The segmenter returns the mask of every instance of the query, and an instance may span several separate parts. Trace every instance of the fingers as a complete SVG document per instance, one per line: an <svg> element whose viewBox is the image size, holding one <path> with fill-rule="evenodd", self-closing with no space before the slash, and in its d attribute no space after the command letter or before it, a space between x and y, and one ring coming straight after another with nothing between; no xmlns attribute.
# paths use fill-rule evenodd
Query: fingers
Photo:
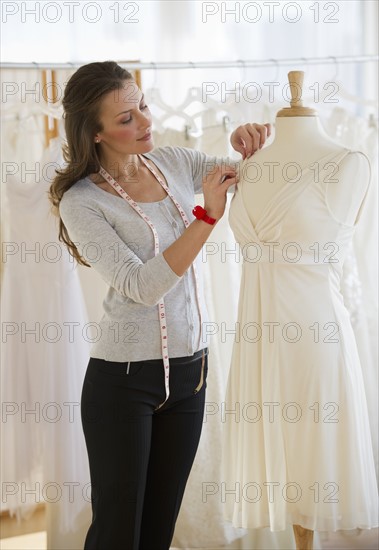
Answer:
<svg viewBox="0 0 379 550"><path fill-rule="evenodd" d="M219 165L216 165L207 173L206 178L211 178L218 182L218 184L220 180L223 181L227 178L230 177L234 177L236 173L236 167L231 165L228 165L223 164Z"/></svg>
<svg viewBox="0 0 379 550"><path fill-rule="evenodd" d="M221 182L221 186L225 186L224 187L225 192L230 186L236 185L237 187L238 179L237 177L231 177L226 179Z"/></svg>
<svg viewBox="0 0 379 550"><path fill-rule="evenodd" d="M246 124L245 126L247 133L249 137L245 140L246 142L246 154L248 158L257 151L260 147L262 139L262 134L261 127L256 124Z"/></svg>
<svg viewBox="0 0 379 550"><path fill-rule="evenodd" d="M237 185L239 180L239 175L236 169L227 170L223 170L219 166L218 169L211 174L209 172L208 174L203 182L203 190L214 193L221 192L222 194L226 193L228 188L234 185L238 186Z"/></svg>
<svg viewBox="0 0 379 550"><path fill-rule="evenodd" d="M267 123L263 125L267 128L267 138L271 136L272 128L272 127L270 123Z"/></svg>
<svg viewBox="0 0 379 550"><path fill-rule="evenodd" d="M261 125L256 123L245 125L246 131L250 137L250 141L245 140L247 144L246 149L246 154L248 157L255 153L258 150L262 148L266 140L267 136L271 133L271 129L270 124Z"/></svg>
<svg viewBox="0 0 379 550"><path fill-rule="evenodd" d="M232 144L235 150L241 153L244 160L252 154L257 150L259 144L260 138L260 134L257 132L252 124L248 123L239 127L238 128L233 136Z"/></svg>
<svg viewBox="0 0 379 550"><path fill-rule="evenodd" d="M215 164L215 165L209 173L215 173L221 171L226 174L227 173L231 173L236 171L236 166L234 165L230 165L222 163L220 164Z"/></svg>
<svg viewBox="0 0 379 550"><path fill-rule="evenodd" d="M259 148L262 148L266 140L271 134L271 124L267 123L263 125L257 124L253 124L253 125L256 129L256 130L260 135L260 139Z"/></svg>
<svg viewBox="0 0 379 550"><path fill-rule="evenodd" d="M230 178L231 177L235 177L236 173L236 168L227 168L221 167L221 173L220 175L221 179L221 183L222 182L226 179Z"/></svg>
<svg viewBox="0 0 379 550"><path fill-rule="evenodd" d="M245 160L246 156L246 144L245 140L241 137L237 135L240 131L241 131L242 127L238 127L238 133L237 130L231 134L231 143L235 151L239 152L242 156L243 160Z"/></svg>
<svg viewBox="0 0 379 550"><path fill-rule="evenodd" d="M231 137L231 141L233 148L241 154L244 160L248 158L258 150L262 148L266 140L271 134L271 124L267 123L262 125L255 123L248 123L237 128L233 133Z"/></svg>

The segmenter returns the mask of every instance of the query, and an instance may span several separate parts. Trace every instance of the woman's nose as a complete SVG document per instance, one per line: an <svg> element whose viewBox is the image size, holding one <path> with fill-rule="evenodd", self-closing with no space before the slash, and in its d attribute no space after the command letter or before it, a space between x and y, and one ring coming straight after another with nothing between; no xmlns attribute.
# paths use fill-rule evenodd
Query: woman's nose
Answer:
<svg viewBox="0 0 379 550"><path fill-rule="evenodd" d="M147 129L151 124L151 117L142 113L140 113L140 115L139 128L142 129L146 127Z"/></svg>

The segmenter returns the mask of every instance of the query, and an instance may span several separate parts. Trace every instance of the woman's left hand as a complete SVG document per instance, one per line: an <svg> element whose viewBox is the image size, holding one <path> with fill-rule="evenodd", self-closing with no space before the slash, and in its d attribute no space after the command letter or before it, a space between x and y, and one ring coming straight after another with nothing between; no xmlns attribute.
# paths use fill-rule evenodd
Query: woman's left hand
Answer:
<svg viewBox="0 0 379 550"><path fill-rule="evenodd" d="M271 134L271 124L267 123L262 125L255 123L247 123L236 128L231 135L230 140L233 149L241 153L244 160L249 157L262 147L267 139Z"/></svg>

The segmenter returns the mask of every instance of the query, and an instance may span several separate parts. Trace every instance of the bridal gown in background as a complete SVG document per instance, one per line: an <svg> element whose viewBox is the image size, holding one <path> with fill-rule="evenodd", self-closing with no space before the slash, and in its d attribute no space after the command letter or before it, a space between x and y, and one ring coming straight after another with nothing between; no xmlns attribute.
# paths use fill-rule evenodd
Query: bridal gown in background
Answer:
<svg viewBox="0 0 379 550"><path fill-rule="evenodd" d="M1 295L1 313L3 325L3 340L1 350L1 399L3 408L1 450L1 475L3 482L3 505L14 516L27 519L35 512L38 502L46 506L47 548L70 550L82 547L90 517L90 478L84 438L80 418L80 394L90 351L90 333L86 331L88 318L78 273L67 250L58 240L58 220L53 216L47 194L56 167L63 165L60 139L56 138L44 152L38 164L28 154L27 137L23 136L26 168L36 170L24 176L20 174L6 177L2 188L4 224L2 228L4 258ZM4 159L12 158L12 149L3 147Z"/></svg>
<svg viewBox="0 0 379 550"><path fill-rule="evenodd" d="M243 258L236 337L234 342L225 402L223 451L224 495L224 516L237 527L250 528L270 527L271 531L279 531L292 524L299 524L308 529L326 531L373 527L378 526L377 488L367 407L361 368L349 314L344 304L339 286L344 260L356 227L337 221L327 206L328 161L338 165L350 151L345 148L319 160L319 179L310 168L304 169L298 181L285 184L264 207L257 223L253 224L247 212L243 196L245 180L239 184L230 206L229 221Z"/></svg>

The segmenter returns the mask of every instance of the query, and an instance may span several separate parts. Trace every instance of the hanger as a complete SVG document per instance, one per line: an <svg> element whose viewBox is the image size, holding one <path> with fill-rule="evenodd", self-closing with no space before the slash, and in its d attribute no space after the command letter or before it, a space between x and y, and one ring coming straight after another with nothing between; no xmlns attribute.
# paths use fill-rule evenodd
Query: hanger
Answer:
<svg viewBox="0 0 379 550"><path fill-rule="evenodd" d="M193 86L188 89L186 96L181 104L177 108L183 109L183 110L192 105L196 103L199 103L203 105L213 106L219 109L220 103L207 95L205 102L204 99L204 92L202 88Z"/></svg>
<svg viewBox="0 0 379 550"><path fill-rule="evenodd" d="M332 83L336 84L335 94L344 99L351 102L362 105L367 106L377 107L377 101L372 99L366 99L362 97L354 95L347 91L341 81L335 79L335 80L326 82L325 84ZM319 91L318 103L329 105L333 104L331 100L333 93L330 89L330 87L322 87ZM315 97L311 95L305 98L308 101L313 102Z"/></svg>
<svg viewBox="0 0 379 550"><path fill-rule="evenodd" d="M173 108L162 100L159 90L154 88L146 90L145 95L147 101L150 105L154 105L158 107L163 111L163 115L154 115L154 126L158 132L163 132L166 128L165 124L169 119L174 117L183 119L184 123L184 130L187 126L192 132L193 130L198 131L193 118L186 113L182 111L177 108Z"/></svg>
<svg viewBox="0 0 379 550"><path fill-rule="evenodd" d="M336 85L335 93L342 98L357 104L368 106L377 107L377 101L372 99L366 99L360 96L354 95L347 91L342 83L338 78L339 70L339 64L337 58L334 56L328 56L334 60L334 65L335 69L333 77L328 81L325 84L331 83ZM325 90L323 86L319 91L319 95L318 102L324 104L329 105L334 104L330 100L331 96L332 98L333 91L331 95L330 87L326 87ZM310 97L305 98L309 101L314 101L314 97L308 96ZM326 99L329 99L329 101L325 102Z"/></svg>
<svg viewBox="0 0 379 550"><path fill-rule="evenodd" d="M56 119L61 119L63 112L63 106L56 107L50 106L41 102L37 104L30 101L29 103L24 103L20 112L20 105L17 103L12 103L5 106L2 109L3 112L0 119L7 121L8 120L24 120L30 117L38 115L46 115L51 116Z"/></svg>
<svg viewBox="0 0 379 550"><path fill-rule="evenodd" d="M184 111L190 107L198 103L201 108L191 115L194 119L199 118L202 130L218 127L222 128L227 132L231 130L231 125L243 119L242 113L234 101L229 98L226 102L221 102L207 95L204 99L204 91L202 87L191 86L188 91L186 96L180 105L176 107L179 110ZM246 72L246 63L242 60L236 60L242 64L243 72L242 80ZM216 121L210 124L206 122L208 118L212 118ZM237 121L233 120L237 117Z"/></svg>
<svg viewBox="0 0 379 550"><path fill-rule="evenodd" d="M183 111L180 111L178 107L174 108L170 105L169 105L162 99L159 88L157 86L157 73L156 64L152 62L154 69L154 81L152 87L145 90L144 95L145 93L146 102L157 107L163 111L163 115L154 115L154 124L156 131L162 133L166 130L166 126L163 124L172 117L181 118L184 120L184 126L183 128L187 135L189 131L193 129L198 130L195 126L193 118Z"/></svg>
<svg viewBox="0 0 379 550"><path fill-rule="evenodd" d="M373 128L378 129L378 116L373 113L370 113L368 117L368 124L369 128Z"/></svg>

